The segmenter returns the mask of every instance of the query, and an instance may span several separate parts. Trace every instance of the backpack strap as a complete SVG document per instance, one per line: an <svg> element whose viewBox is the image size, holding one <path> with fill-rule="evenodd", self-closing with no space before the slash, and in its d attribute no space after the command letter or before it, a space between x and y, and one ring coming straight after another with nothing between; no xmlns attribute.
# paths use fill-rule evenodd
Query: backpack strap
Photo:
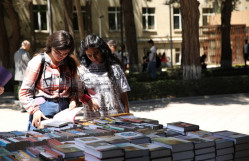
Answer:
<svg viewBox="0 0 249 161"><path fill-rule="evenodd" d="M36 87L38 82L41 78L42 73L43 73L45 61L45 57L44 53L40 53L41 57L42 55L41 65L38 77L35 83L34 90L35 88Z"/></svg>

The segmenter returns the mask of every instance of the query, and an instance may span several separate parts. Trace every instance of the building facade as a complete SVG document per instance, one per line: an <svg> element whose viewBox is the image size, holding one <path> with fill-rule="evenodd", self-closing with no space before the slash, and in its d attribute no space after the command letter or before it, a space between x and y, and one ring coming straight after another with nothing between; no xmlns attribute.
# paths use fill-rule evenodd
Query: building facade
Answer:
<svg viewBox="0 0 249 161"><path fill-rule="evenodd" d="M141 68L142 58L149 47L147 42L150 38L154 41L159 53L165 52L168 59L174 65L179 65L181 61L182 30L180 7L178 3L169 4L170 0L133 0L134 15L137 37L139 65ZM30 40L32 35L30 22L32 15L34 20L36 51L45 46L46 40L50 30L56 31L65 29L65 22L64 9L62 4L63 0L50 0L51 12L51 20L48 14L48 0L14 0L14 7L19 16L21 27L21 32L22 38ZM100 36L106 40L112 39L117 41L119 44L121 41L121 30L120 7L120 0L87 0L91 3L87 5L86 0L80 0L84 23L84 29ZM220 23L219 19L214 20L213 16L217 13L219 9L218 4L209 2L205 0L199 0L200 4L199 8L200 14L199 26L211 25L211 19L213 19L212 24L213 25ZM76 6L73 9L73 15L74 37L76 41L76 47L79 48L80 40L76 10ZM241 0L240 4L238 4L236 9L243 12L248 10L249 2L245 0ZM204 53L204 46L201 46L200 53ZM11 29L8 30L8 35L11 35ZM5 17L6 24L8 22L7 16ZM32 5L32 10L30 10L30 5ZM125 36L124 38L124 44L126 41ZM50 26L50 22L52 22L51 28Z"/></svg>

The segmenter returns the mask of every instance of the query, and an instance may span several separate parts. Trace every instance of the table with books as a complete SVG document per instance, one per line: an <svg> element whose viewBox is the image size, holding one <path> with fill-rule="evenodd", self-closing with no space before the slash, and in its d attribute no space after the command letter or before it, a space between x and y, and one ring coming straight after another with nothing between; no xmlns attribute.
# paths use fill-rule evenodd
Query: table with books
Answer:
<svg viewBox="0 0 249 161"><path fill-rule="evenodd" d="M200 129L199 125L179 121L170 123L163 125L156 120L145 118L137 117L130 113L124 113L97 118L87 120L77 119L72 123L67 121L63 124L47 124L41 129L33 131L20 131L0 132L0 161L33 160L47 160L58 161L62 160L71 161L151 161L204 161L228 161L232 160L239 161L249 161L249 136L247 135L231 131L223 131L211 132Z"/></svg>

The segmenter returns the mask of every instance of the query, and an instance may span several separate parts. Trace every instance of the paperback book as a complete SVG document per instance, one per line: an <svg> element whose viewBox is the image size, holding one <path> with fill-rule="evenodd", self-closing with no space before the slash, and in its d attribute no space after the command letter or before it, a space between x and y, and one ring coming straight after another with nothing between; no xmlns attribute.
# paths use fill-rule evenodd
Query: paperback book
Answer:
<svg viewBox="0 0 249 161"><path fill-rule="evenodd" d="M61 127L69 124L70 123L74 123L75 119L75 118L78 113L83 107L77 107L72 110L68 110L70 109L68 108L58 113L51 119L41 121L41 127L39 128L50 127L48 126L57 127Z"/></svg>
<svg viewBox="0 0 249 161"><path fill-rule="evenodd" d="M171 152L176 152L192 150L193 152L194 147L192 142L185 140L172 137L162 137L158 138L154 138L152 139L152 143L156 143L155 144L169 148L173 151Z"/></svg>
<svg viewBox="0 0 249 161"><path fill-rule="evenodd" d="M108 158L123 157L124 155L124 153L122 149L121 148L114 145L108 143L104 141L97 141L99 142L86 143L85 148L84 147L85 152L94 156L100 159Z"/></svg>
<svg viewBox="0 0 249 161"><path fill-rule="evenodd" d="M197 125L193 124L180 121L177 122L167 123L167 128L174 130L183 132L194 131L199 130L199 125Z"/></svg>

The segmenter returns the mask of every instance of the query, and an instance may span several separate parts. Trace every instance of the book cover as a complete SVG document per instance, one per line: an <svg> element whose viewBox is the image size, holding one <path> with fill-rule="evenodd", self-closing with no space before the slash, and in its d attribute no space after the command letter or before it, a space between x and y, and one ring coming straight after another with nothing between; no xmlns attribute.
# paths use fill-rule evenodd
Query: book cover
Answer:
<svg viewBox="0 0 249 161"><path fill-rule="evenodd" d="M98 158L104 159L105 158L122 157L124 156L124 154L123 150L119 147L116 146L112 144L110 144L104 141L97 141L99 142L86 143L85 148L85 152L94 156Z"/></svg>
<svg viewBox="0 0 249 161"><path fill-rule="evenodd" d="M85 137L75 138L74 141L75 139L75 144L83 148L84 148L86 143L90 143L99 141L103 141L103 140L97 137L93 136L88 136L90 137Z"/></svg>
<svg viewBox="0 0 249 161"><path fill-rule="evenodd" d="M57 145L52 147L52 151L53 150L61 154L62 154L63 158L77 157L84 156L84 152L83 150L78 148L76 145L70 144L64 144L62 145Z"/></svg>
<svg viewBox="0 0 249 161"><path fill-rule="evenodd" d="M213 147L215 146L215 142L213 141L211 141L207 139L195 137L187 136L175 136L175 138L177 138L193 142L194 144L194 149L199 149L209 147Z"/></svg>
<svg viewBox="0 0 249 161"><path fill-rule="evenodd" d="M136 132L130 131L132 132L123 132L113 134L116 136L122 137L130 141L130 143L139 144L146 143L150 143L150 137L143 135L142 133Z"/></svg>
<svg viewBox="0 0 249 161"><path fill-rule="evenodd" d="M244 134L231 131L225 130L223 131L214 132L213 135L216 136L227 139L232 140L233 140L235 144L245 143L249 142L249 135Z"/></svg>
<svg viewBox="0 0 249 161"><path fill-rule="evenodd" d="M69 124L70 123L74 123L75 119L76 116L83 107L77 107L71 110L69 110L69 108L66 109L60 112L55 115L54 116L52 119L44 120L41 121L41 125L40 128L49 127L47 126L57 127L61 127Z"/></svg>
<svg viewBox="0 0 249 161"><path fill-rule="evenodd" d="M107 136L98 136L96 137L102 139L102 140L107 142L111 144L125 143L129 143L129 140L123 138L119 136L111 135Z"/></svg>
<svg viewBox="0 0 249 161"><path fill-rule="evenodd" d="M164 147L151 143L147 143L143 144L140 144L138 145L146 149L149 149L150 157L152 159L156 158L160 158L164 157L171 156L171 150L168 148Z"/></svg>
<svg viewBox="0 0 249 161"><path fill-rule="evenodd" d="M12 77L12 73L11 73L6 69L2 66L0 64L0 86L4 87Z"/></svg>
<svg viewBox="0 0 249 161"><path fill-rule="evenodd" d="M181 131L181 132L194 131L199 130L199 125L197 125L185 122L179 121L177 122L175 122L167 123L167 128L174 130Z"/></svg>
<svg viewBox="0 0 249 161"><path fill-rule="evenodd" d="M159 138L152 138L152 143L158 144L158 145L166 147L171 149L173 153L174 152L178 152L182 151L193 150L194 148L193 143L189 141L185 140L172 137L161 137Z"/></svg>
<svg viewBox="0 0 249 161"><path fill-rule="evenodd" d="M129 158L134 158L144 156L149 156L149 150L141 147L141 146L135 144L129 143L122 143L118 144L114 144L117 146L123 149L124 149L125 153L125 160Z"/></svg>

